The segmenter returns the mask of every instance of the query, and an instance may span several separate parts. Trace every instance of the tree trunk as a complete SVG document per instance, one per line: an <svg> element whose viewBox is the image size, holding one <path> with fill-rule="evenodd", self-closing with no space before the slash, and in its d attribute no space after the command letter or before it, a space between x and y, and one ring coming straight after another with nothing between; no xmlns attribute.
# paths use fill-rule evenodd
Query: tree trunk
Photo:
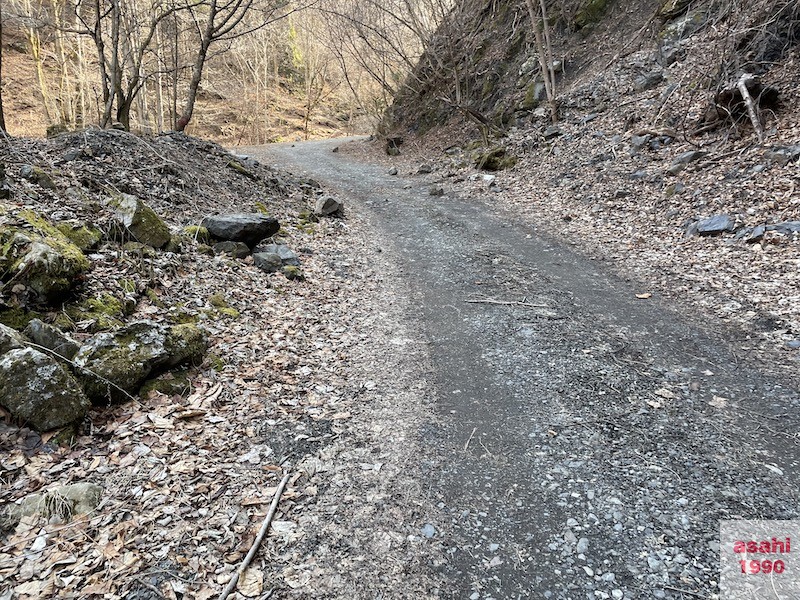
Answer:
<svg viewBox="0 0 800 600"><path fill-rule="evenodd" d="M208 51L211 41L210 31L208 36L204 35L200 43L189 86L186 105L182 114L176 125L176 130L181 132L185 130L192 117L197 95L202 77ZM208 22L213 22L210 14Z"/></svg>

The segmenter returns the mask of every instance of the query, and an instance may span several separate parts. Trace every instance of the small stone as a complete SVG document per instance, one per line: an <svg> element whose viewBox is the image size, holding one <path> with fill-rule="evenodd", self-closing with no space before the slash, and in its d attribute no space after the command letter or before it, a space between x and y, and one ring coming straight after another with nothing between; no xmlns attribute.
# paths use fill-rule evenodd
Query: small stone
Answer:
<svg viewBox="0 0 800 600"><path fill-rule="evenodd" d="M445 192L443 188L438 186L434 186L429 189L429 195L436 197L438 197L443 196Z"/></svg>
<svg viewBox="0 0 800 600"><path fill-rule="evenodd" d="M591 567L587 566L583 566L583 569L588 576L593 577L594 575L594 571Z"/></svg>
<svg viewBox="0 0 800 600"><path fill-rule="evenodd" d="M500 547L499 544L495 543L491 543L489 546L489 551L492 552L496 552L499 548Z"/></svg>
<svg viewBox="0 0 800 600"><path fill-rule="evenodd" d="M584 554L588 551L589 547L589 542L587 538L580 538L577 544L576 549L577 554Z"/></svg>
<svg viewBox="0 0 800 600"><path fill-rule="evenodd" d="M648 567L651 572L659 572L663 570L664 566L663 562L656 557L650 554L647 559Z"/></svg>
<svg viewBox="0 0 800 600"><path fill-rule="evenodd" d="M129 194L120 194L113 197L109 202L115 213L116 218L126 229L135 240L143 244L159 249L167 245L171 238L170 231L157 214L147 205L139 199Z"/></svg>
<svg viewBox="0 0 800 600"><path fill-rule="evenodd" d="M417 171L418 174L428 174L432 173L433 169L431 165L426 163L427 164L424 164L420 165Z"/></svg>
<svg viewBox="0 0 800 600"><path fill-rule="evenodd" d="M298 255L289 248L288 246L280 244L260 244L255 248L254 253L262 253L278 255L281 259L283 265L287 265L300 266L300 261Z"/></svg>
<svg viewBox="0 0 800 600"><path fill-rule="evenodd" d="M434 537L436 532L435 527L430 523L424 525L421 529L423 536L429 539Z"/></svg>
<svg viewBox="0 0 800 600"><path fill-rule="evenodd" d="M562 135L561 129L558 126L552 125L545 129L543 136L545 140L549 140Z"/></svg>
<svg viewBox="0 0 800 600"><path fill-rule="evenodd" d="M624 594L622 590L618 589L614 589L611 593L612 597L616 600L621 600L624 598Z"/></svg>
<svg viewBox="0 0 800 600"><path fill-rule="evenodd" d="M388 175L393 176L399 175L398 174L398 170L395 166L388 171Z"/></svg>
<svg viewBox="0 0 800 600"><path fill-rule="evenodd" d="M280 256L274 253L257 252L253 254L254 265L263 271L270 273L279 271L283 267L283 262Z"/></svg>
<svg viewBox="0 0 800 600"><path fill-rule="evenodd" d="M668 174L676 175L684 169L689 164L706 156L708 153L704 151L690 151L678 155L673 161L671 165L667 170Z"/></svg>

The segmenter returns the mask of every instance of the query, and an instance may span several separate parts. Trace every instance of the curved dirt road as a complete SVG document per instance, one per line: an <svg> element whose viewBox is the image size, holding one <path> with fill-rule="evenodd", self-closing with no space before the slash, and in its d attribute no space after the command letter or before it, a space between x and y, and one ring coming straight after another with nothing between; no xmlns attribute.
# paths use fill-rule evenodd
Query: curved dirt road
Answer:
<svg viewBox="0 0 800 600"><path fill-rule="evenodd" d="M436 414L416 432L420 466L414 474L434 510L432 520L415 533L437 544L444 561L429 568L443 584L429 595L453 598L656 598L710 597L717 593L720 519L789 519L798 517L797 383L776 380L741 360L743 341L710 332L710 323L674 312L656 299L637 300L637 289L489 203L465 202L454 196L431 197L429 180L417 175L390 177L383 167L361 163L341 152L331 152L342 140L241 149L262 161L317 180L346 202L348 219L366 221L403 274L401 283L417 307L407 315L407 328L425 340ZM386 587L380 598L405 598L403 591Z"/></svg>

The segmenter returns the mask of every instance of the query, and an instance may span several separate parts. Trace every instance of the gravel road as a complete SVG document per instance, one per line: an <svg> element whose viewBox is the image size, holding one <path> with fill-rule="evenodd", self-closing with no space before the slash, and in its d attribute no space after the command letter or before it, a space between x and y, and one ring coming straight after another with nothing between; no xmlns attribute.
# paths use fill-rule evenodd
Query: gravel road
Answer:
<svg viewBox="0 0 800 600"><path fill-rule="evenodd" d="M438 584L429 596L464 599L547 598L711 598L719 594L719 520L798 518L798 382L769 375L769 365L751 364L744 334L662 304L658 297L636 298L642 290L607 273L601 262L589 260L491 202L430 195L431 180L421 175L388 176L385 167L360 162L345 152L331 152L342 140L239 149L259 160L317 180L346 203L346 220L364 222L382 246L381 260L389 260L401 275L395 286L412 299L403 326L424 342L434 414L420 404L419 425L413 442L418 461L412 474L430 507L429 522L414 524L415 531L442 559L414 566ZM389 584L377 598L406 597ZM393 298L363 299L378 305Z"/></svg>

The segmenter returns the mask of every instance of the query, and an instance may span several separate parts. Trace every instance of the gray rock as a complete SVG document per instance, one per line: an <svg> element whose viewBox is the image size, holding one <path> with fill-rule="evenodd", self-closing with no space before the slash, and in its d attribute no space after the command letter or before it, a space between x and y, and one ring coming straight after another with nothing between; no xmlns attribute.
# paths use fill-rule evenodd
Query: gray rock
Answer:
<svg viewBox="0 0 800 600"><path fill-rule="evenodd" d="M589 547L589 542L587 538L580 538L576 546L576 554L584 554L588 551Z"/></svg>
<svg viewBox="0 0 800 600"><path fill-rule="evenodd" d="M268 273L276 272L282 269L283 263L281 258L278 254L262 252L257 252L253 254L254 265L258 268Z"/></svg>
<svg viewBox="0 0 800 600"><path fill-rule="evenodd" d="M399 175L398 174L398 170L395 166L388 171L388 175L393 176Z"/></svg>
<svg viewBox="0 0 800 600"><path fill-rule="evenodd" d="M25 497L18 503L7 506L4 517L13 527L24 517L41 515L47 518L57 517L63 522L69 521L73 517L77 515L89 514L98 507L104 491L101 486L91 483L82 482L63 486L42 493L32 494Z"/></svg>
<svg viewBox="0 0 800 600"><path fill-rule="evenodd" d="M11 414L15 419L39 431L47 431L67 426L82 419L91 405L74 377L53 358L30 347L11 349L0 357L0 402Z"/></svg>
<svg viewBox="0 0 800 600"><path fill-rule="evenodd" d="M279 222L274 218L266 216L260 213L238 213L225 215L217 215L204 218L201 225L206 227L212 237L223 240L243 242L251 248L259 242L276 234L280 228Z"/></svg>
<svg viewBox="0 0 800 600"><path fill-rule="evenodd" d="M445 192L443 188L439 186L432 186L429 190L429 195L437 197L442 196L443 196Z"/></svg>
<svg viewBox="0 0 800 600"><path fill-rule="evenodd" d="M56 190L57 188L51 176L45 171L39 167L28 165L23 165L20 169L20 176L31 182L36 184L45 189Z"/></svg>
<svg viewBox="0 0 800 600"><path fill-rule="evenodd" d="M764 153L764 157L768 162L784 166L789 163L800 159L800 144L786 147L777 147Z"/></svg>
<svg viewBox="0 0 800 600"><path fill-rule="evenodd" d="M735 222L729 215L715 215L711 217L699 220L696 224L696 234L703 236L714 235L735 230Z"/></svg>
<svg viewBox="0 0 800 600"><path fill-rule="evenodd" d="M226 254L234 258L244 258L250 254L250 249L248 245L241 242L227 241L217 243L213 247L213 249L216 254Z"/></svg>
<svg viewBox="0 0 800 600"><path fill-rule="evenodd" d="M633 135L630 141L633 151L638 151L650 141L651 137L650 135Z"/></svg>
<svg viewBox="0 0 800 600"><path fill-rule="evenodd" d="M134 239L140 243L159 249L167 245L170 241L171 235L169 229L153 210L141 200L129 194L119 194L109 199L109 204L112 208L118 221L122 224Z"/></svg>
<svg viewBox="0 0 800 600"><path fill-rule="evenodd" d="M202 360L207 348L206 335L192 323L167 327L150 322L137 322L114 332L100 333L87 340L75 356L74 361L79 370L86 394L92 402L123 401L137 392L145 380L169 369L188 363L196 363Z"/></svg>
<svg viewBox="0 0 800 600"><path fill-rule="evenodd" d="M264 245L258 245L254 251L260 254L271 254L278 255L281 259L283 265L299 266L300 262L299 257L288 246L279 244L266 244Z"/></svg>
<svg viewBox="0 0 800 600"><path fill-rule="evenodd" d="M704 151L690 151L678 155L673 161L671 165L667 170L668 173L675 175L684 169L689 164L706 156L708 153Z"/></svg>
<svg viewBox="0 0 800 600"><path fill-rule="evenodd" d="M72 360L79 349L79 344L70 338L56 327L45 323L38 319L32 319L24 331L25 335L36 344L45 348L68 360Z"/></svg>
<svg viewBox="0 0 800 600"><path fill-rule="evenodd" d="M800 233L800 221L788 221L766 226L767 231L776 231L776 232L788 235L798 233Z"/></svg>
<svg viewBox="0 0 800 600"><path fill-rule="evenodd" d="M433 169L431 165L429 164L421 164L417 171L418 174L428 174L432 173Z"/></svg>
<svg viewBox="0 0 800 600"><path fill-rule="evenodd" d="M322 196L316 200L314 214L318 216L327 216L335 213L341 210L343 205L341 203L331 196Z"/></svg>
<svg viewBox="0 0 800 600"><path fill-rule="evenodd" d="M422 532L423 536L429 539L434 537L436 532L435 528L432 524L428 523L422 527Z"/></svg>
<svg viewBox="0 0 800 600"><path fill-rule="evenodd" d="M552 125L545 129L543 136L545 140L549 140L562 135L561 129L558 126Z"/></svg>
<svg viewBox="0 0 800 600"><path fill-rule="evenodd" d="M660 70L654 70L636 78L634 82L634 90L638 92L644 91L655 87L664 81L664 73Z"/></svg>
<svg viewBox="0 0 800 600"><path fill-rule="evenodd" d="M0 355L4 354L10 350L25 347L27 341L22 334L13 329L2 324L0 324Z"/></svg>
<svg viewBox="0 0 800 600"><path fill-rule="evenodd" d="M763 237L767 228L763 225L759 225L755 227L742 229L736 236L736 240L743 240L747 243L754 243L760 241Z"/></svg>

